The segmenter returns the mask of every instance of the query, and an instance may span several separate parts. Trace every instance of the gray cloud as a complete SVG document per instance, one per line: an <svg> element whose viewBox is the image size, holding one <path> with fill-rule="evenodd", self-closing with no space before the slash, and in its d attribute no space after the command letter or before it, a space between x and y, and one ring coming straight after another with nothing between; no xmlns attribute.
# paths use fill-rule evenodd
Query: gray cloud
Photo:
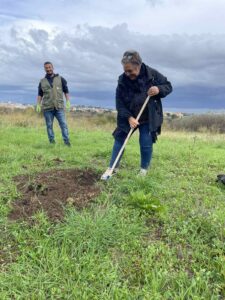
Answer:
<svg viewBox="0 0 225 300"><path fill-rule="evenodd" d="M9 41L0 40L0 58L1 66L0 73L2 86L13 85L21 88L34 97L39 80L43 75L43 62L47 60L53 61L56 70L68 80L70 89L75 96L85 97L85 92L88 99L96 99L104 94L113 104L113 95L118 75L123 71L120 62L122 54L126 49L133 48L138 50L147 64L156 68L168 77L179 91L179 98L182 87L186 91L190 89L203 91L200 97L206 97L204 90L220 89L220 94L216 96L215 103L222 103L223 93L221 89L224 85L225 69L225 35L214 35L210 34L194 35L147 35L130 31L125 23L110 28L99 26L79 26L71 27L71 30L55 30L49 31L32 27L25 30L21 30L13 27L9 29ZM184 104L189 98L196 107L196 99L190 92L186 94L188 98L183 100ZM212 96L209 101L212 101Z"/></svg>
<svg viewBox="0 0 225 300"><path fill-rule="evenodd" d="M153 6L160 5L165 1L161 0L147 0L145 1Z"/></svg>

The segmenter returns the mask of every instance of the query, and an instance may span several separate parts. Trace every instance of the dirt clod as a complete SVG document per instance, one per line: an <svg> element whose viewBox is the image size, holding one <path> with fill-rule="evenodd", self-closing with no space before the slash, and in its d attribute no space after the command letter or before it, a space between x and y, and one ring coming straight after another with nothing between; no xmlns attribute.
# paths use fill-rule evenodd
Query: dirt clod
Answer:
<svg viewBox="0 0 225 300"><path fill-rule="evenodd" d="M17 183L17 188L22 197L12 202L12 209L9 215L9 219L14 220L24 219L25 220L30 219L33 215L39 211L44 211L51 220L61 220L64 216L64 207L67 205L74 206L78 209L81 209L85 207L99 194L100 190L96 183L98 176L96 173L91 170L68 169L64 170L53 170L37 174L31 178L30 176L26 175L17 176L13 179Z"/></svg>

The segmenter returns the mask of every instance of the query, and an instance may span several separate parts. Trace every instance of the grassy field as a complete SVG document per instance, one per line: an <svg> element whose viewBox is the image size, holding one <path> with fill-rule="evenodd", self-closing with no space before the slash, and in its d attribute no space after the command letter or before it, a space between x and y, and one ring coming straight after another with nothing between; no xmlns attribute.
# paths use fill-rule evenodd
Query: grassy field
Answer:
<svg viewBox="0 0 225 300"><path fill-rule="evenodd" d="M69 124L72 147L68 148L63 145L58 127L55 126L57 145L49 145L43 120L31 114L1 115L0 124L0 265L0 299L123 299L170 300L187 299L225 299L225 187L215 182L217 173L225 173L225 135L217 135L189 133L164 132L155 146L152 166L147 178L137 178L139 162L138 134L135 134L127 147L119 174L106 183L98 182L102 192L89 207L79 211L70 206L65 207L65 217L63 221L55 223L50 222L43 211L34 216L35 222L11 221L8 217L13 201L19 197L13 177L22 174L32 174L55 168L93 168L99 176L107 167L113 141L111 134L111 125L106 124L103 117L100 121L76 117L69 117ZM56 167L53 158L60 158L63 162Z"/></svg>

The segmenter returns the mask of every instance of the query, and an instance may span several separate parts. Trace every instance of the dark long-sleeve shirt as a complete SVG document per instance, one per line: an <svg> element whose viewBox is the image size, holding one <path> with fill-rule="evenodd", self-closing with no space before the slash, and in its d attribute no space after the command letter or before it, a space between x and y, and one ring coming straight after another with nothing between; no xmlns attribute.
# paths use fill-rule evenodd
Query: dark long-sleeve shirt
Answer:
<svg viewBox="0 0 225 300"><path fill-rule="evenodd" d="M68 86L67 85L67 81L62 77L61 76L62 85L62 89L65 94L68 94L69 92ZM59 76L58 74L53 74L55 75L51 76L47 74L46 73L45 79L46 77L51 87L53 87L53 81L54 77ZM41 82L40 81L38 88L38 96L43 97L43 91L41 86Z"/></svg>

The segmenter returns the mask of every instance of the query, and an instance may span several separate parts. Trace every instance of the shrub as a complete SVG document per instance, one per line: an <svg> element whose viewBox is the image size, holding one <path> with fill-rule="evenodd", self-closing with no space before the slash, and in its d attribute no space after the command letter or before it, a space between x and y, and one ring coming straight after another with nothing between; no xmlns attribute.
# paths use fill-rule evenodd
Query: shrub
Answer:
<svg viewBox="0 0 225 300"><path fill-rule="evenodd" d="M165 127L172 130L176 130L180 131L181 130L199 132L223 133L225 133L225 114L203 114L201 115L196 115L186 116L180 119L171 119L166 121Z"/></svg>

